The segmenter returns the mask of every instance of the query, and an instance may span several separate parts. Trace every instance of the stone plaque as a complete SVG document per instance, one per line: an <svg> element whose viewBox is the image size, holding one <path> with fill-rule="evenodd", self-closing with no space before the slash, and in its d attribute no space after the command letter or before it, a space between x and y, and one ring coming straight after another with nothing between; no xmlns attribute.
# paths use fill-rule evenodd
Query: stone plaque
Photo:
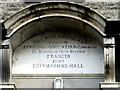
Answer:
<svg viewBox="0 0 120 90"><path fill-rule="evenodd" d="M85 35L73 32L69 32L56 31L52 32L48 32L42 33L38 35L33 37L30 39L26 41L20 46L16 49L14 50L13 55L13 62L12 73L15 74L103 74L104 72L104 67L103 52L103 48L101 44L100 46L96 40L97 39L94 39Z"/></svg>

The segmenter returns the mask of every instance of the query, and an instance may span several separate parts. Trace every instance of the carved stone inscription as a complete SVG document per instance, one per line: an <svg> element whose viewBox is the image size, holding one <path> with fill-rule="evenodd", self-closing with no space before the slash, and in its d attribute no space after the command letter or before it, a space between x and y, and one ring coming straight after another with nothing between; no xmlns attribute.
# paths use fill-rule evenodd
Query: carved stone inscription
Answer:
<svg viewBox="0 0 120 90"><path fill-rule="evenodd" d="M15 74L103 74L104 72L103 50L102 46L99 45L96 40L81 34L80 36L79 34L72 32L47 32L36 36L30 39L25 42L14 51L13 58L13 64L12 73Z"/></svg>

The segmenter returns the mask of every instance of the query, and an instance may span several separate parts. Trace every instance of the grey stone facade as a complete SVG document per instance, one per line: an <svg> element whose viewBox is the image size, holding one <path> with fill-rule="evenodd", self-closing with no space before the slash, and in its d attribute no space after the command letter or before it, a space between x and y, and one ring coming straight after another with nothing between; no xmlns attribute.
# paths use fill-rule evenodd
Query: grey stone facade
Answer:
<svg viewBox="0 0 120 90"><path fill-rule="evenodd" d="M103 15L106 19L120 19L120 2L80 2L81 5L88 7ZM5 2L3 3L2 1L0 4L0 14L1 12L0 17L0 22L3 22L11 16L14 15L14 14L22 9L24 9L24 8L34 4L39 3L37 2L32 3L28 2L24 3L26 2L7 2L9 3Z"/></svg>
<svg viewBox="0 0 120 90"><path fill-rule="evenodd" d="M82 88L80 87L87 88L102 88L102 90L105 88L120 88L120 80L119 78L120 74L119 69L120 71L120 64L118 63L119 59L119 55L120 47L119 49L120 33L119 28L120 22L119 24L120 16L120 4L119 0L116 0L116 2L92 2L96 0L88 1L90 0L85 0L85 2L77 2L79 0L75 0L77 4L68 2L49 2L38 4L41 2L28 2L22 1L10 2L11 0L7 1L1 0L0 5L0 19L1 31L1 43L0 41L1 46L0 53L2 58L0 60L1 67L0 80L2 83L0 86L6 86L9 88L10 84L14 88L26 88L24 87L31 88L53 88L57 89L60 85L60 88ZM104 71L94 74L93 72L87 74L74 71L70 70L73 74L69 74L69 72L59 72L62 73L57 75L53 70L50 71L40 70L43 71L43 76L41 72L37 73L40 69L36 72L32 71L34 67L39 68L40 62L36 64L32 61L36 57L35 59L37 62L41 58L48 60L49 58L56 58L56 60L59 60L57 54L54 53L54 57L51 53L44 54L40 57L39 53L36 53L41 48L37 48L37 51L35 49L31 49L34 45L39 46L40 42L39 45L34 44L41 40L40 37L31 40L30 43L35 42L29 47L30 51L26 53L25 49L29 43L25 43L26 46L24 46L24 42L28 42L31 37L34 37L39 34L42 36L42 32L43 33L51 32L55 31L63 31L65 35L70 35L66 32L71 32L73 36L74 34L72 31L79 33L79 36L84 36L85 39L84 42L92 40L97 42L102 48L101 50L94 50L99 51L103 51L97 54L92 55L93 54L89 49L88 51L92 53L90 55L92 59L88 58L91 60L96 56L95 60L101 60L105 61L100 65L103 65L101 69ZM66 55L61 55L60 49L56 52L61 56L65 56L64 60L66 61L66 56L73 59L67 59L68 60L81 60L74 57L70 57L74 54ZM32 70L31 67L26 69L26 66L30 64L24 60L31 61L30 65L34 65L33 66ZM83 68L83 64L79 63L79 67ZM91 67L96 66L98 67L97 62ZM57 36L62 35L58 32L60 34L54 34ZM68 62L66 67L70 67ZM17 70L15 66L20 66ZM87 67L87 73L93 69L88 70ZM55 80L60 80L60 84ZM54 61L50 62L53 66ZM63 43L66 44L71 45L71 43ZM24 48L18 48L23 45ZM32 57L29 60L28 55ZM19 65L19 61L24 61L22 62ZM46 41L47 42L49 41L49 37ZM79 41L80 40L84 41L80 37ZM89 36L90 40L86 38ZM22 64L25 66L21 68ZM63 79L64 81L64 87L63 86ZM55 36L52 33L51 36ZM87 52L86 48L84 52ZM33 56L35 53L37 56ZM29 70L31 72L25 72ZM50 47L46 46L48 49ZM66 41L68 40L63 39ZM103 1L109 1L105 0ZM100 56L100 58L97 57ZM10 66L13 65L13 67ZM69 1L71 0L66 0ZM54 41L57 39L53 40ZM44 65L45 61L43 64Z"/></svg>

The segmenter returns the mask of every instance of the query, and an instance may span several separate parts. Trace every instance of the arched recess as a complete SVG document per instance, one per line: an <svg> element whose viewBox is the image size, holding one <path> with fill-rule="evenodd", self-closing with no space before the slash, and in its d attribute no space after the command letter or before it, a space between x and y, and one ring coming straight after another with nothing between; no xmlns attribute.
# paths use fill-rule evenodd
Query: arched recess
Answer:
<svg viewBox="0 0 120 90"><path fill-rule="evenodd" d="M15 49L16 49L22 44L26 41L35 36L45 32L54 31L61 31L59 30L66 31L76 31L77 33L85 35L92 38L93 39L98 42L100 46L103 46L103 37L105 34L106 19L102 16L89 8L85 7L75 3L67 2L44 2L39 4L33 5L24 9L17 13L6 21L5 21L4 25L7 30L7 37L10 38L10 45L12 49L13 53Z"/></svg>

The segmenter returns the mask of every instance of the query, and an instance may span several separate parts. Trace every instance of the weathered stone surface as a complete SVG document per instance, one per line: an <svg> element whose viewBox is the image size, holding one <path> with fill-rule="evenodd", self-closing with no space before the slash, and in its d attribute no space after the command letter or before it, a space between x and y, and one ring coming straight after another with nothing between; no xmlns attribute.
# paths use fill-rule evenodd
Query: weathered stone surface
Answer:
<svg viewBox="0 0 120 90"><path fill-rule="evenodd" d="M84 2L86 3L81 3L82 5L87 7L91 8L96 11L103 15L105 17L107 18L105 19L118 19L118 14L119 6L118 8L119 4L118 2Z"/></svg>
<svg viewBox="0 0 120 90"><path fill-rule="evenodd" d="M119 11L120 7L119 6L120 2L83 2L85 3L80 3L81 5L91 8L96 11L98 12L108 19L120 19L120 14L119 16L120 13L120 9ZM37 4L35 3L31 3L17 2L16 3L14 2L15 3L9 2L7 3L0 3L0 14L1 12L0 17L0 22L2 22L7 19L11 16L13 15L17 12L24 8L29 6L30 5Z"/></svg>
<svg viewBox="0 0 120 90"><path fill-rule="evenodd" d="M23 3L1 3L0 6L0 11L1 15L0 16L0 20L1 22L7 19L11 16L13 15L21 9L25 7Z"/></svg>
<svg viewBox="0 0 120 90"><path fill-rule="evenodd" d="M106 3L105 2L103 3L103 2L100 2L100 3L94 3L93 2L91 3L91 2L85 2L85 3L81 3L81 5L89 7L97 11L97 12L99 12L105 16L107 19L118 19L119 14L118 11L119 9L118 9L118 3L112 3L110 4L110 3ZM44 88L44 87L47 87L50 88L51 87L52 88L52 85L54 80L54 77L52 79L50 78L49 79L45 77L47 83L47 86L46 83L42 81L43 80L43 77L42 78L40 77L39 78L41 78L41 80L40 79L38 79L38 76L35 77L33 76L31 79L31 76L28 76L26 77L26 76L21 76L20 78L19 76L17 77L17 75L12 77L13 78L13 80L17 84L17 87L20 87L20 88L23 87L23 88L27 86L29 86L29 89L31 87L33 88L34 87L38 86L38 89L39 87L43 87ZM18 47L21 44L21 42L23 42L28 39L29 37L32 37L32 35L35 35L38 34L38 30L40 34L42 32L42 30L44 31L44 30L46 30L46 28L45 29L43 28L41 29L41 27L42 25L40 24L41 22L37 22L37 21L35 23L33 22L27 27L27 25L25 26L25 28L23 28L20 30L19 31L21 31L21 32L18 32L17 34L14 34L14 37L11 38L11 41L13 41L11 45L15 45L13 43L15 43L16 45L17 41L20 41L20 43L18 44ZM83 87L84 88L85 87L85 88L88 87L88 88L98 88L99 87L99 84L98 83L103 81L104 77L100 76L100 77L98 77L96 76L96 77L94 75L93 76L91 76L92 78L94 77L97 78L97 80L96 79L93 80L93 79L91 80L90 77L88 78L88 75L86 79L83 79L83 76L82 79L80 78L81 80L78 79L78 77L77 78L74 78L72 77L72 79L70 80L70 79L68 80L68 78L65 78L63 77L64 80L64 83L65 83L65 88L71 88L71 87L74 88L75 87L75 88L77 87L77 88ZM52 27L53 28L53 27L58 25L59 27L56 28L53 30L60 28L60 27L63 27L63 25L66 25L67 29L68 27L71 28L71 26L74 26L75 27L75 26L80 26L80 28L79 27L77 28L78 31L78 28L79 28L80 32L82 32L83 33L83 31L82 30L85 30L86 32L84 34L90 37L91 37L93 34L95 38L95 33L97 37L98 33L95 32L93 29L94 33L92 33L92 30L93 28L87 27L87 25L85 26L85 24L80 24L81 22L77 24L74 23L67 23L70 22L70 18L68 19L68 21L66 21L67 19L66 20L64 20L65 18L63 18L64 21L61 23L61 26L59 26L60 24L59 22L62 22L60 21L61 20L61 18L60 19L58 18L58 20L56 20L57 18L52 18L53 19L52 21L51 21L51 18L49 19L48 18L46 20L45 19L42 22L44 26L46 24L46 26L43 27L47 27L49 25L48 27L53 25L55 25ZM2 9L2 15L1 15L2 21L6 20L7 18L9 18L10 16L14 15L16 12L18 12L20 9L23 9L25 7L30 5L34 3L28 3L26 4L26 3L15 3L14 4L12 3L11 5L10 3L5 3L3 5L5 5L5 7L4 6L2 6L2 4L1 5L2 8L1 9ZM45 58L47 61L50 58L54 59L54 58L60 58L62 56L58 57L56 54L55 56L47 55L45 54L45 56L47 56L47 59ZM87 9L87 11L85 12L85 14L82 14L82 15L86 15L86 12L88 16L87 18L90 16L88 14L89 14L93 16L96 15L96 14L87 13L88 9ZM16 19L16 17L10 20L9 20L8 24L11 23L11 21L14 21ZM65 61L66 60L66 58L69 58L70 56L65 56L63 57ZM34 33L34 34L29 34L26 31L28 30L28 31L34 31L34 32L29 32L29 33ZM95 18L95 20L99 22L101 20L101 18L100 19L98 18L97 19ZM18 57L13 60L19 61L20 58ZM81 29L81 26L84 25L84 27L86 27L86 28ZM98 60L102 60L102 59L100 59L97 57L97 55L93 56L93 57L97 57L98 58ZM56 24L56 22L53 23L53 20L57 21L58 24ZM18 14L18 16L22 16L23 15L23 13L22 14ZM33 27L34 25L36 25L36 27L35 28L30 28ZM30 61L31 58L30 59L25 59L26 61L29 60ZM91 19L89 19L89 22L90 20L94 20L94 18ZM25 54L23 53L24 55L21 54L20 52L20 55L24 56ZM80 64L83 69L83 65L82 64ZM84 50L86 52L88 51L88 49L87 50ZM22 19L24 19L24 22L26 19L22 18ZM38 59L40 57L37 52L37 54L39 56ZM76 83L72 84L73 83L73 81ZM51 25L51 22L52 22L53 24ZM15 37L15 35L19 37ZM23 49L19 49L24 51ZM111 56L115 54L113 53ZM3 76L5 76L6 75L6 73ZM53 3L51 4L53 6ZM21 19L21 18L18 18L18 19ZM86 18L84 18L84 21ZM39 27L37 27L37 24ZM25 30L22 32L22 30ZM112 69L115 69L112 67ZM34 79L37 78L37 80ZM23 82L23 83L20 83L20 82ZM32 82L32 83L29 83L29 82ZM96 86L93 86L93 84ZM84 56L85 58L84 58L85 59L86 57ZM113 62L112 64L115 63ZM65 12L64 10L63 12ZM4 18L2 18L4 16ZM77 21L75 21L77 23ZM98 26L98 24L96 26ZM88 29L89 31L87 31ZM88 39L89 41L91 41ZM27 55L27 57L29 56ZM27 79L29 79L28 81ZM49 80L47 81L47 79ZM75 8L72 8L75 9ZM97 15L100 16L97 14ZM72 22L72 19L71 19ZM31 27L28 27L31 26ZM28 35L31 35L31 36ZM84 40L87 41L87 40ZM32 56L29 54L29 55ZM34 57L33 60L34 60ZM19 64L16 64L19 65ZM22 78L22 79L19 79ZM33 10L33 8L32 9ZM4 12L4 14L3 13ZM5 16L4 15L5 14ZM41 32L40 31L41 30ZM17 49L15 48L17 50ZM31 49L30 50L31 51ZM26 80L25 79L26 78Z"/></svg>

